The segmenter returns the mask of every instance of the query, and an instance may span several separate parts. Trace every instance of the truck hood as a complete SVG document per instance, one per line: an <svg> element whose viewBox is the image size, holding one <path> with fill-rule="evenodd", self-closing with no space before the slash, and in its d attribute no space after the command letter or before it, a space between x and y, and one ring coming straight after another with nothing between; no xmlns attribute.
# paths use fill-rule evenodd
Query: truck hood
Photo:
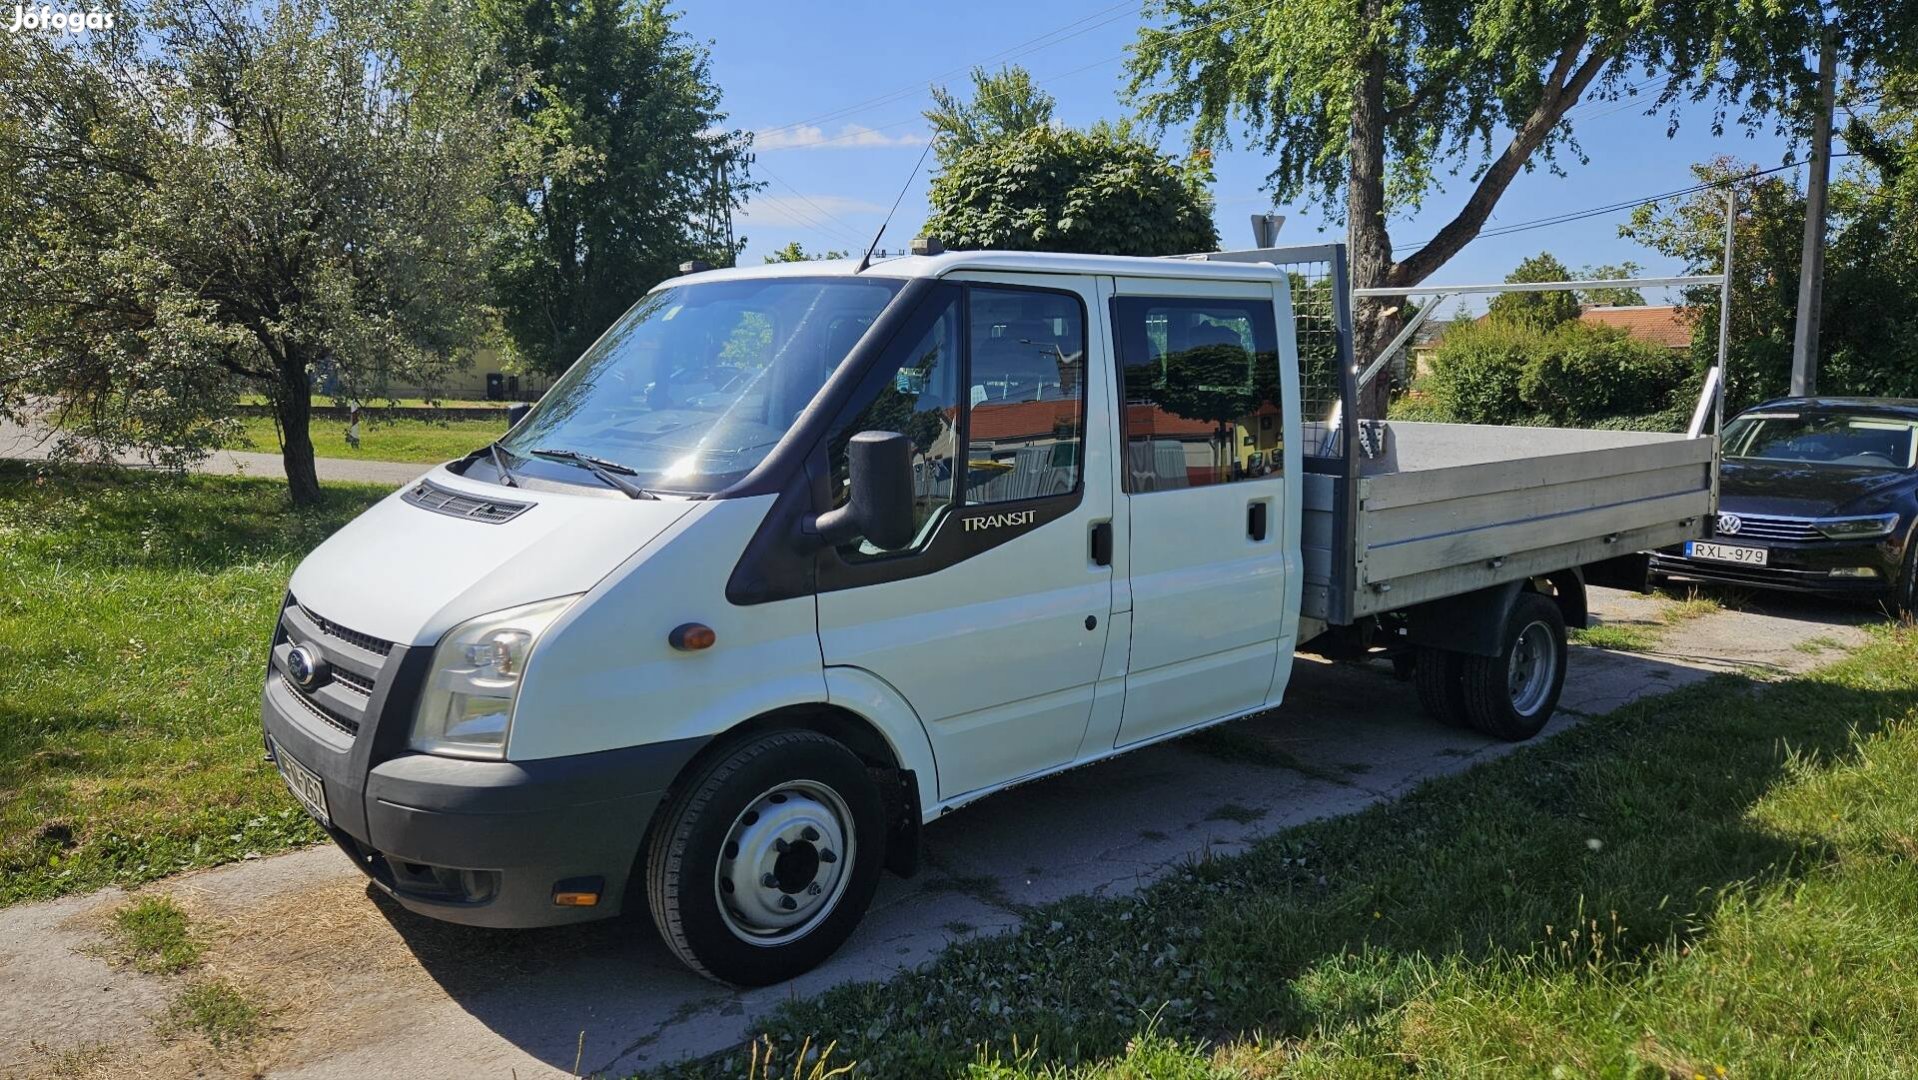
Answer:
<svg viewBox="0 0 1918 1080"><path fill-rule="evenodd" d="M1887 509L1918 482L1918 474L1892 469L1866 468L1746 459L1727 459L1721 463L1719 510L1732 513L1810 517L1873 513Z"/></svg>
<svg viewBox="0 0 1918 1080"><path fill-rule="evenodd" d="M584 592L701 503L676 500L638 500L505 487L464 479L441 466L365 511L310 553L293 574L290 591L311 611L344 627L401 644L431 644L456 624L489 612L560 595ZM406 494L424 484L485 502L526 506L509 520L496 522L449 514L407 501Z"/></svg>

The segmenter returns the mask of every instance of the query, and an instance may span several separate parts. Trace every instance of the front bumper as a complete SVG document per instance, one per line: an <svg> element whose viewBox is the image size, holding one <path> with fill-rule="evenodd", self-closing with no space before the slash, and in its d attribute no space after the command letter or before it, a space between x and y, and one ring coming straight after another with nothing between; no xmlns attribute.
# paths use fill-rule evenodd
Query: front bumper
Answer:
<svg viewBox="0 0 1918 1080"><path fill-rule="evenodd" d="M1651 573L1792 592L1873 597L1887 595L1898 584L1902 563L1902 550L1883 540L1810 542L1752 541L1729 535L1713 542L1767 549L1768 564L1761 566L1686 558L1682 544L1653 552L1649 567ZM1866 567L1876 572L1870 577L1834 577L1831 570Z"/></svg>
<svg viewBox="0 0 1918 1080"><path fill-rule="evenodd" d="M322 778L330 817L329 834L373 882L409 910L443 920L487 927L534 927L586 921L618 914L624 906L626 887L649 821L670 782L705 741L690 739L536 761L473 761L409 752L402 748L413 695L384 688L377 721L352 734L337 730L307 708L276 671L270 671L261 704L267 742ZM558 906L553 892L563 882L569 890L593 889L601 896L595 907ZM402 659L399 680L414 665Z"/></svg>

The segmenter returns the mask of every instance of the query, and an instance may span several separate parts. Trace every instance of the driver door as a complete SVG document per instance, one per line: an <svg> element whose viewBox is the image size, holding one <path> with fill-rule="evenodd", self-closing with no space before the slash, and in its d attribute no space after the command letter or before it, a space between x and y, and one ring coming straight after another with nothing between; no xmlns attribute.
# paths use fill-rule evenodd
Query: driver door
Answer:
<svg viewBox="0 0 1918 1080"><path fill-rule="evenodd" d="M1105 338L1092 277L999 275L941 285L882 362L893 378L828 447L836 486L845 487L845 440L860 430L900 430L914 441L919 533L907 548L885 552L862 542L824 551L818 568L820 637L825 663L866 669L892 686L909 702L928 731L935 753L941 799L983 789L1074 760L1086 733L1112 609L1113 569L1094 561L1090 540L1094 526L1110 526L1114 498L1105 406L1106 364L1088 362L1092 344Z"/></svg>

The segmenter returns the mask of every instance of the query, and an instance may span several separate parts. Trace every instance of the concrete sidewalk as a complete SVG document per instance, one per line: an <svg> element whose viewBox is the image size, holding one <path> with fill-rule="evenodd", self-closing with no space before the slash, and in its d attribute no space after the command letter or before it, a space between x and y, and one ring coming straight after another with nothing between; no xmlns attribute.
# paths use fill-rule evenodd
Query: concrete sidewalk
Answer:
<svg viewBox="0 0 1918 1080"><path fill-rule="evenodd" d="M1312 819L1348 813L1512 751L1513 746L1440 726L1421 715L1411 685L1394 680L1385 665L1332 665L1302 658L1278 710L1002 793L926 827L926 869L912 881L887 877L859 933L830 963L789 984L740 992L696 978L670 958L644 918L542 931L502 932L449 926L412 916L373 893L338 850L318 848L187 875L147 887L177 897L212 938L207 969L275 1008L272 1033L248 1052L215 1056L194 1040L164 1039L154 1028L180 982L114 969L92 954L101 921L125 896L116 890L0 912L0 1074L48 1073L62 1051L98 1057L97 1074L365 1077L561 1076L622 1073L735 1045L755 1020L788 999L852 980L879 980L929 959L956 940L1013 927L1028 906L1077 894L1114 895L1134 890L1191 857L1238 852L1262 835ZM1805 671L1864 641L1865 611L1785 601L1754 610L1721 611L1670 627L1658 652L1631 654L1575 648L1554 734L1592 716L1730 671L1761 680ZM1600 621L1658 626L1664 600L1594 589L1593 608Z"/></svg>
<svg viewBox="0 0 1918 1080"><path fill-rule="evenodd" d="M358 482L402 486L435 467L427 464L322 457L316 459L316 471L321 482ZM192 471L214 475L239 475L285 478L284 466L280 454L220 450L194 466ZM25 426L0 420L0 458L43 460L48 457L52 444L52 431L40 426ZM121 464L137 468L151 468L138 454L121 454L114 459Z"/></svg>

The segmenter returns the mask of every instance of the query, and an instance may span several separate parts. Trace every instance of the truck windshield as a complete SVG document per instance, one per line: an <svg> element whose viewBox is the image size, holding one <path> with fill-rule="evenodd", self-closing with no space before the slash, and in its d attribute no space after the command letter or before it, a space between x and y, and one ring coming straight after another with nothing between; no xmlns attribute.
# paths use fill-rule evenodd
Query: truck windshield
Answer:
<svg viewBox="0 0 1918 1080"><path fill-rule="evenodd" d="M1912 438L1918 422L1894 416L1818 411L1770 411L1745 413L1726 425L1723 442L1726 457L1871 468L1909 469L1918 463L1918 443Z"/></svg>
<svg viewBox="0 0 1918 1080"><path fill-rule="evenodd" d="M597 484L590 471L571 467L551 451L567 451L630 469L633 482L644 489L697 494L717 492L744 476L771 451L904 282L894 278L787 277L699 283L659 290L642 298L558 380L523 422L498 445L515 457L515 469L555 479Z"/></svg>

